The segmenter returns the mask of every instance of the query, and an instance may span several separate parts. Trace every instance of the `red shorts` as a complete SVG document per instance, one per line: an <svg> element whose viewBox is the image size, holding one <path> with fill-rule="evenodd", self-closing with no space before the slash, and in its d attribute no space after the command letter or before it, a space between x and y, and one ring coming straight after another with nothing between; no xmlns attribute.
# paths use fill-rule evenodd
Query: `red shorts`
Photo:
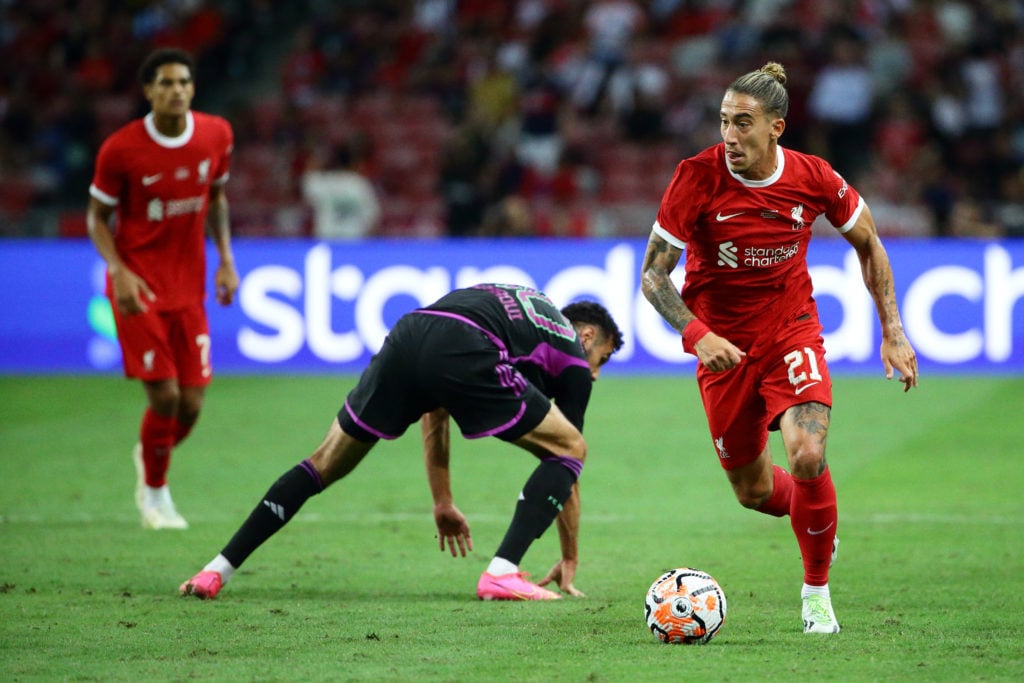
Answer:
<svg viewBox="0 0 1024 683"><path fill-rule="evenodd" d="M738 468L754 461L767 445L769 430L778 430L780 417L791 406L809 402L817 402L832 407L832 388L825 357L825 349L816 324L808 325L803 335L798 327L785 330L787 338L759 353L756 358L746 357L736 368L720 373L709 372L703 365L698 365L697 378L713 442L723 468L729 470Z"/></svg>
<svg viewBox="0 0 1024 683"><path fill-rule="evenodd" d="M125 376L145 381L155 381L176 378L181 386L207 386L213 374L210 359L210 336L205 308L201 304L187 308L158 312L151 306L148 312L132 315L123 315L113 305L115 321L122 353Z"/></svg>

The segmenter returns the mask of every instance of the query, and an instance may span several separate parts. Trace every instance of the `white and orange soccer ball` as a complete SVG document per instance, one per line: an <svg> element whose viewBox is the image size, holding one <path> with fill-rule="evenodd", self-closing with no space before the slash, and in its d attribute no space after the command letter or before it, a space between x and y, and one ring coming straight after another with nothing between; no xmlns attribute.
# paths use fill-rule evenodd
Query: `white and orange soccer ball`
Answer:
<svg viewBox="0 0 1024 683"><path fill-rule="evenodd" d="M718 582L705 571L684 567L670 570L654 581L647 593L645 601L646 622L653 635L664 643L680 644L706 644L717 634L725 620L727 607L725 594Z"/></svg>

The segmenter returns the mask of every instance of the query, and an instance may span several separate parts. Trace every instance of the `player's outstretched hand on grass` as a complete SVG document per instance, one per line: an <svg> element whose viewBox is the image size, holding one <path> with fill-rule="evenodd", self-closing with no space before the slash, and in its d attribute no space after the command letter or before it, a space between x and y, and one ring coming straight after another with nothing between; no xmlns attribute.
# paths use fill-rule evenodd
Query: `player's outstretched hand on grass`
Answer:
<svg viewBox="0 0 1024 683"><path fill-rule="evenodd" d="M459 509L453 504L437 504L434 508L434 514L440 550L444 552L446 543L452 556L456 557L457 553L464 557L473 549L469 525L466 519Z"/></svg>
<svg viewBox="0 0 1024 683"><path fill-rule="evenodd" d="M585 594L574 587L573 582L577 567L577 560L562 560L556 563L553 567L542 580L537 583L542 587L554 581L561 591L575 597L584 598Z"/></svg>

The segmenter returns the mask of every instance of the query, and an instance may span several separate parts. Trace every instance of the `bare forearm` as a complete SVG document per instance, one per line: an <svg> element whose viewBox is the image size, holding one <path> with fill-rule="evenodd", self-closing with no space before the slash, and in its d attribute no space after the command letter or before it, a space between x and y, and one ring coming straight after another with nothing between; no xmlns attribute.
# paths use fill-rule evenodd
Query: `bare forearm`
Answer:
<svg viewBox="0 0 1024 683"><path fill-rule="evenodd" d="M563 505L562 509L556 519L556 524L559 535L561 552L563 560L578 560L578 544L580 509L578 483L573 485L570 496Z"/></svg>
<svg viewBox="0 0 1024 683"><path fill-rule="evenodd" d="M120 257L117 252L113 234L110 227L110 218L113 212L111 208L106 206L91 198L89 207L86 216L86 221L88 234L99 255L103 258L112 274L116 272L122 265Z"/></svg>
<svg viewBox="0 0 1024 683"><path fill-rule="evenodd" d="M668 278L663 279L668 281L667 285L663 282L654 278L649 279L645 273L642 288L645 296L655 309L669 325L681 334L689 322L695 319L695 316L686 305Z"/></svg>
<svg viewBox="0 0 1024 683"><path fill-rule="evenodd" d="M684 302L670 276L680 257L682 251L653 234L647 246L641 274L641 288L646 298L664 319L681 334L688 323L696 318Z"/></svg>
<svg viewBox="0 0 1024 683"><path fill-rule="evenodd" d="M903 334L902 324L897 305L893 274L887 253L878 234L870 209L865 205L854 227L844 236L855 250L861 266L864 283L875 304L884 337Z"/></svg>
<svg viewBox="0 0 1024 683"><path fill-rule="evenodd" d="M211 198L207 220L209 231L218 251L222 262L229 262L234 260L231 248L231 239L228 201L225 194L221 193Z"/></svg>
<svg viewBox="0 0 1024 683"><path fill-rule="evenodd" d="M896 298L893 272L886 252L879 239L875 236L870 247L861 254L861 265L864 282L875 304L883 335L902 334L903 329Z"/></svg>
<svg viewBox="0 0 1024 683"><path fill-rule="evenodd" d="M426 470L429 485L434 503L450 503L452 499L449 464L450 456L450 430L448 414L444 409L440 409L424 414L421 419L421 430Z"/></svg>

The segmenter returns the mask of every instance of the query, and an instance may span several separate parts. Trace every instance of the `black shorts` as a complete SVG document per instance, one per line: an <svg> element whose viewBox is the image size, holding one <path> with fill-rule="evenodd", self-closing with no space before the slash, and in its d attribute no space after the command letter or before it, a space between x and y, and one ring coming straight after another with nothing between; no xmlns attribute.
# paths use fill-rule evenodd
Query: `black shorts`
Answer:
<svg viewBox="0 0 1024 683"><path fill-rule="evenodd" d="M364 442L398 438L426 412L442 407L448 410L465 438L492 436L508 441L514 440L534 429L550 411L551 400L523 377L509 360L508 352L501 340L466 318L453 314L417 311L403 316L390 331L379 353L374 356L338 414L339 424L346 433Z"/></svg>

